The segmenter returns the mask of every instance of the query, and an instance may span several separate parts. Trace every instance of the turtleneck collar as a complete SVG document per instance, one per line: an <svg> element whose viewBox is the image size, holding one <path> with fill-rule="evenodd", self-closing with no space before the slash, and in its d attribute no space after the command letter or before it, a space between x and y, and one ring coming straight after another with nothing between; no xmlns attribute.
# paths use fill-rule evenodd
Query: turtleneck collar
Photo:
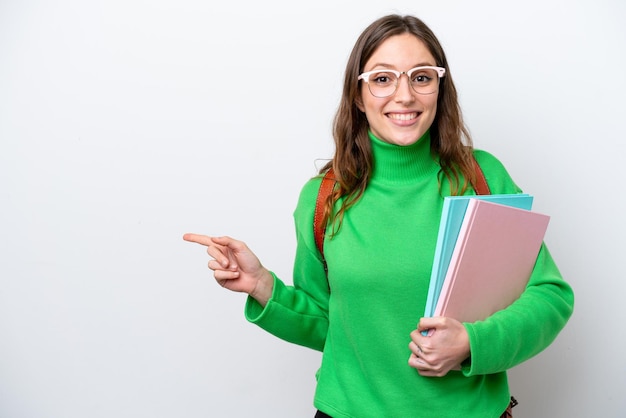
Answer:
<svg viewBox="0 0 626 418"><path fill-rule="evenodd" d="M406 146L402 146L385 142L378 138L370 131L369 135L371 142L374 166L371 181L376 181L398 183L412 183L437 174L439 170L439 166L431 154L430 145L430 131L427 131L416 143Z"/></svg>

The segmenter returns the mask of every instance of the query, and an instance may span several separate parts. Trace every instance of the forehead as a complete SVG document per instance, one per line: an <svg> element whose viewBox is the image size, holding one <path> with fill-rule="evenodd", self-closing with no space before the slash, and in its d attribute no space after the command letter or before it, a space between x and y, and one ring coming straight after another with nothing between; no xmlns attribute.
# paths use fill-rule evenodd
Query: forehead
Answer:
<svg viewBox="0 0 626 418"><path fill-rule="evenodd" d="M382 67L403 70L407 70L414 67L422 65L437 65L434 58L423 41L412 34L408 33L393 36L382 42L367 61L365 65L364 71L368 71L374 69Z"/></svg>

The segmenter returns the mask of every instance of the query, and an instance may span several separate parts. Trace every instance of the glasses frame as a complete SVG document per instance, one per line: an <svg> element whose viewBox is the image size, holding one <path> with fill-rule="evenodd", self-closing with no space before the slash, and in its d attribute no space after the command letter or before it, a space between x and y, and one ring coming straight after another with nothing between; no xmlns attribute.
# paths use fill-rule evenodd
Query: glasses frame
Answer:
<svg viewBox="0 0 626 418"><path fill-rule="evenodd" d="M401 75L406 74L409 81L409 84L414 92L421 95L426 95L435 93L438 90L428 93L421 93L416 90L415 89L410 81L411 80L410 75L416 71L426 69L435 70L438 76L438 84L441 78L445 76L446 71L445 68L436 66L418 66L405 71L400 71L388 69L378 69L362 73L358 76L358 80L362 80L368 84L368 89L374 97L383 98L392 96L396 93ZM369 82L369 78L371 75L380 72L388 72L396 75L396 81L394 89L391 93L385 96L376 96L371 90Z"/></svg>

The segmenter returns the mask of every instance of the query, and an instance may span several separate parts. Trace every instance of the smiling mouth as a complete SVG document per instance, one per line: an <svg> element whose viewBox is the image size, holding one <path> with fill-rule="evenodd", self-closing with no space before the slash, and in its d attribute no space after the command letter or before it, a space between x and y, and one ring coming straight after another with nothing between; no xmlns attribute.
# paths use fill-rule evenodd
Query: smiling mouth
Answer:
<svg viewBox="0 0 626 418"><path fill-rule="evenodd" d="M417 118L419 114L418 112L414 112L410 113L388 113L387 116L391 119L397 120L404 121L412 120Z"/></svg>

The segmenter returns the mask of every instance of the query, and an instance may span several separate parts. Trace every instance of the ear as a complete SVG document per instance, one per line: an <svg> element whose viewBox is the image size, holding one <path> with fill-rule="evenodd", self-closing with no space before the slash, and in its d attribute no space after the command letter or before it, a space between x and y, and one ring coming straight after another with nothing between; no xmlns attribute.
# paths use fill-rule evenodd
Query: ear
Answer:
<svg viewBox="0 0 626 418"><path fill-rule="evenodd" d="M355 99L355 103L357 107L361 112L365 113L365 107L364 107L361 94L358 94Z"/></svg>

